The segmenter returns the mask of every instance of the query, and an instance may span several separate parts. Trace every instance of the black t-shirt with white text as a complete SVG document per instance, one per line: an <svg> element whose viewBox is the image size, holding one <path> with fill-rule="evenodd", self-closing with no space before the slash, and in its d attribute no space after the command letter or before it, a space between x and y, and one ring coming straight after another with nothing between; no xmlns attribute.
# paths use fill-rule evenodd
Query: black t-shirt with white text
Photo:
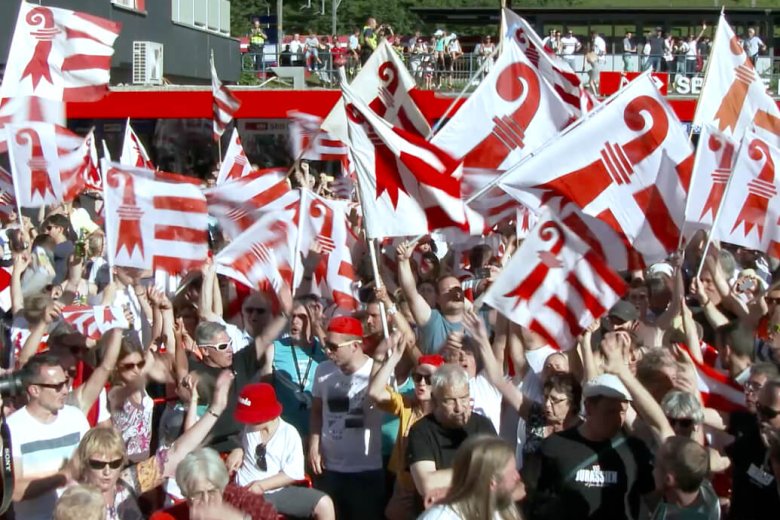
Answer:
<svg viewBox="0 0 780 520"><path fill-rule="evenodd" d="M536 494L530 503L531 519L570 520L598 519L609 520L635 519L639 516L641 496L653 491L652 456L645 444L639 439L627 436L622 431L609 441L595 442L585 439L576 427L549 436L541 445L541 468Z"/></svg>

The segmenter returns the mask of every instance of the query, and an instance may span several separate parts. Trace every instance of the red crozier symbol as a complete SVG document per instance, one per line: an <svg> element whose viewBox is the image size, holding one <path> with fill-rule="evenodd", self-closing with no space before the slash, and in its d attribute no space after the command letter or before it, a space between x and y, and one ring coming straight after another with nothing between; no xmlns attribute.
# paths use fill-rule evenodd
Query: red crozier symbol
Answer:
<svg viewBox="0 0 780 520"><path fill-rule="evenodd" d="M718 120L718 128L722 131L727 128L730 128L732 132L736 129L736 125L748 94L749 87L754 82L756 75L752 62L744 51L740 40L736 35L729 41L729 46L732 53L737 56L744 56L744 61L734 69L735 78L726 94L723 98L719 107L715 115L715 119Z"/></svg>
<svg viewBox="0 0 780 520"><path fill-rule="evenodd" d="M240 138L237 137L235 144L239 147L239 153L234 156L234 161L232 166L227 176L227 180L234 179L238 179L242 177L243 171L248 160L241 145Z"/></svg>
<svg viewBox="0 0 780 520"><path fill-rule="evenodd" d="M309 209L309 213L312 218L316 219L323 218L318 235L331 241L332 243L334 227L334 210L318 199L314 199L310 205ZM323 251L321 255L319 264L315 268L313 275L315 284L326 279L330 255L330 251Z"/></svg>
<svg viewBox="0 0 780 520"><path fill-rule="evenodd" d="M123 247L126 249L128 257L132 257L136 247L143 258L144 250L141 229L141 219L144 211L136 204L134 185L134 180L131 174L115 169L109 171L108 179L109 187L118 188L122 178L122 203L116 210L119 221L117 236L117 246L114 256L118 256Z"/></svg>
<svg viewBox="0 0 780 520"><path fill-rule="evenodd" d="M52 40L62 31L56 27L53 13L50 9L42 7L34 7L26 16L26 21L29 26L36 26L43 25L40 29L30 31L29 35L38 41L33 52L33 55L24 70L20 79L21 82L25 77L31 76L33 88L36 89L41 80L45 78L50 84L53 84L48 60L53 45Z"/></svg>
<svg viewBox="0 0 780 520"><path fill-rule="evenodd" d="M777 193L774 181L775 167L768 145L760 139L755 139L749 144L748 151L750 159L757 161L764 159L764 164L757 178L747 182L748 195L731 231L732 234L740 225L744 223L744 236L748 235L755 225L759 240L762 238L769 202Z"/></svg>
<svg viewBox="0 0 780 520"><path fill-rule="evenodd" d="M497 169L509 154L516 149L524 147L525 131L533 119L538 109L540 101L540 88L539 79L533 68L521 62L511 64L500 73L496 82L496 91L499 97L510 104L520 101L520 105L510 114L501 117L493 116L494 126L490 134L465 157L464 167L475 167Z"/></svg>
<svg viewBox="0 0 780 520"><path fill-rule="evenodd" d="M563 266L556 256L563 250L565 240L563 231L557 223L549 221L541 226L539 233L540 238L545 242L555 241L549 250L538 251L538 255L541 261L528 276L524 279L512 290L504 294L504 297L510 298L512 297L516 298L514 307L516 308L521 302L529 300L536 291L544 282L550 268L557 268Z"/></svg>
<svg viewBox="0 0 780 520"><path fill-rule="evenodd" d="M646 131L624 145L605 143L598 159L585 167L561 176L535 188L550 190L542 196L542 204L557 196L562 195L583 209L613 184L622 185L631 184L634 166L653 154L666 138L669 125L668 117L662 105L651 96L638 96L627 105L624 111L624 121L627 127L634 132ZM650 121L648 125L643 114L648 114Z"/></svg>
<svg viewBox="0 0 780 520"><path fill-rule="evenodd" d="M231 265L235 270L241 273L250 280L249 274L256 266L273 263L273 249L281 246L285 243L288 230L287 224L281 221L278 221L271 224L269 228L273 236L266 242L253 242L248 249L234 260Z"/></svg>
<svg viewBox="0 0 780 520"><path fill-rule="evenodd" d="M41 199L46 199L48 192L54 197L54 192L48 170L49 165L43 154L40 137L36 130L32 128L22 128L17 132L16 141L18 145L30 144L30 158L27 164L30 170L30 179L31 191L30 198L33 199L37 192Z"/></svg>
<svg viewBox="0 0 780 520"><path fill-rule="evenodd" d="M718 166L711 174L712 180L712 185L699 219L702 220L707 213L711 212L713 221L720 207L725 190L726 185L731 174L734 149L734 145L730 142L725 141L715 135L711 135L708 141L708 148L714 153L720 152Z"/></svg>
<svg viewBox="0 0 780 520"><path fill-rule="evenodd" d="M519 27L515 32L514 36L523 52L535 67L539 68L539 53L537 47L531 39L526 37L524 28Z"/></svg>
<svg viewBox="0 0 780 520"><path fill-rule="evenodd" d="M381 82L377 97L372 101L368 105L376 114L390 121L393 125L414 133L418 135L419 132L411 121L403 107L399 107L394 122L392 117L387 116L388 110L395 107L396 103L396 95L399 85L399 75L398 70L394 63L390 62L384 62L378 68L378 76Z"/></svg>

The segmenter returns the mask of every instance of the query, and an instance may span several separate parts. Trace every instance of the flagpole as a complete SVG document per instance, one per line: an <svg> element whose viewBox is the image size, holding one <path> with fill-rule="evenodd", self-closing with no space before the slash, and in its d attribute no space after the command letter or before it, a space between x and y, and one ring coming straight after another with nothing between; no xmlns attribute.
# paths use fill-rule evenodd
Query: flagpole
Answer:
<svg viewBox="0 0 780 520"><path fill-rule="evenodd" d="M303 186L300 189L300 202L296 227L297 231L296 242L293 260L293 265L292 284L295 286L297 275L301 262L300 258L301 254L302 237L303 235L301 227L302 221L302 216L305 205L305 199L308 188Z"/></svg>
<svg viewBox="0 0 780 520"><path fill-rule="evenodd" d="M103 181L102 185L103 197L103 209L105 217L104 222L106 234L106 239L107 259L109 267L109 277L110 283L114 283L114 278L113 267L115 262L113 249L111 246L108 235L110 227L108 224L109 212L107 190L108 181L107 176L108 170L110 169L109 160L104 158L100 163L100 165L103 170L102 175Z"/></svg>
<svg viewBox="0 0 780 520"><path fill-rule="evenodd" d="M712 44L710 48L710 52L707 59L703 82L697 98L696 106L689 134L689 141L692 140L692 136L694 132L694 124L697 120L698 115L701 107L700 102L701 97L707 85L712 63L712 57L713 53L717 47L718 37L721 20L724 20L725 5L722 7L718 23L715 29L715 33Z"/></svg>

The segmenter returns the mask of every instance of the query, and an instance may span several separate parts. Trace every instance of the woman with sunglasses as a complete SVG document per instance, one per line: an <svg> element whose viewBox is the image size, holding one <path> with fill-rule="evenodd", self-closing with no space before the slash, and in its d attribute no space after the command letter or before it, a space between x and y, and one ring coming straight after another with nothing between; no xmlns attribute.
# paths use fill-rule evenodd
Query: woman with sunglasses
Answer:
<svg viewBox="0 0 780 520"><path fill-rule="evenodd" d="M139 520L146 517L141 513L136 497L160 485L165 477L173 477L180 461L189 453L200 445L226 407L228 394L234 376L229 371L225 371L218 378L214 401L206 414L191 428L178 438L170 449L160 449L154 456L129 465L128 455L122 433L113 428L93 428L85 434L77 449L72 462L75 480L79 483L97 487L102 494L107 506L106 520Z"/></svg>
<svg viewBox="0 0 780 520"><path fill-rule="evenodd" d="M411 474L406 466L406 447L409 431L413 424L432 411L431 392L431 377L438 367L444 363L444 359L439 355L425 355L420 357L411 376L414 383L414 391L409 394L402 394L395 390L388 383L398 364L404 355L407 345L398 332L390 338L382 342L374 353L375 362L373 366L371 379L368 390L368 397L381 409L400 418L396 441L388 465L388 470L396 474L396 478L393 493L386 507L385 515L388 520L401 520L414 517L417 510L415 501L417 494Z"/></svg>

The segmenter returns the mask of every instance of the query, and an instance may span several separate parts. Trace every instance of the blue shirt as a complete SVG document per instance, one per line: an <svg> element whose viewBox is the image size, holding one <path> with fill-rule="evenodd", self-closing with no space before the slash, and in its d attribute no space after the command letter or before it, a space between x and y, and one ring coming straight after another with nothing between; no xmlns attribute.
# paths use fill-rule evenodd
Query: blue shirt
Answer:
<svg viewBox="0 0 780 520"><path fill-rule="evenodd" d="M432 309L428 322L421 326L418 325L418 344L423 354L433 354L439 352L446 342L449 335L453 332L463 330L463 326L462 322L450 322L436 309Z"/></svg>
<svg viewBox="0 0 780 520"><path fill-rule="evenodd" d="M306 347L292 346L292 338L288 336L274 341L274 357L273 361L274 387L277 397L283 408L282 418L297 428L302 437L309 434L309 415L312 398L311 392L315 372L319 363L326 361L327 357L320 346L319 340L315 338L311 345Z"/></svg>

